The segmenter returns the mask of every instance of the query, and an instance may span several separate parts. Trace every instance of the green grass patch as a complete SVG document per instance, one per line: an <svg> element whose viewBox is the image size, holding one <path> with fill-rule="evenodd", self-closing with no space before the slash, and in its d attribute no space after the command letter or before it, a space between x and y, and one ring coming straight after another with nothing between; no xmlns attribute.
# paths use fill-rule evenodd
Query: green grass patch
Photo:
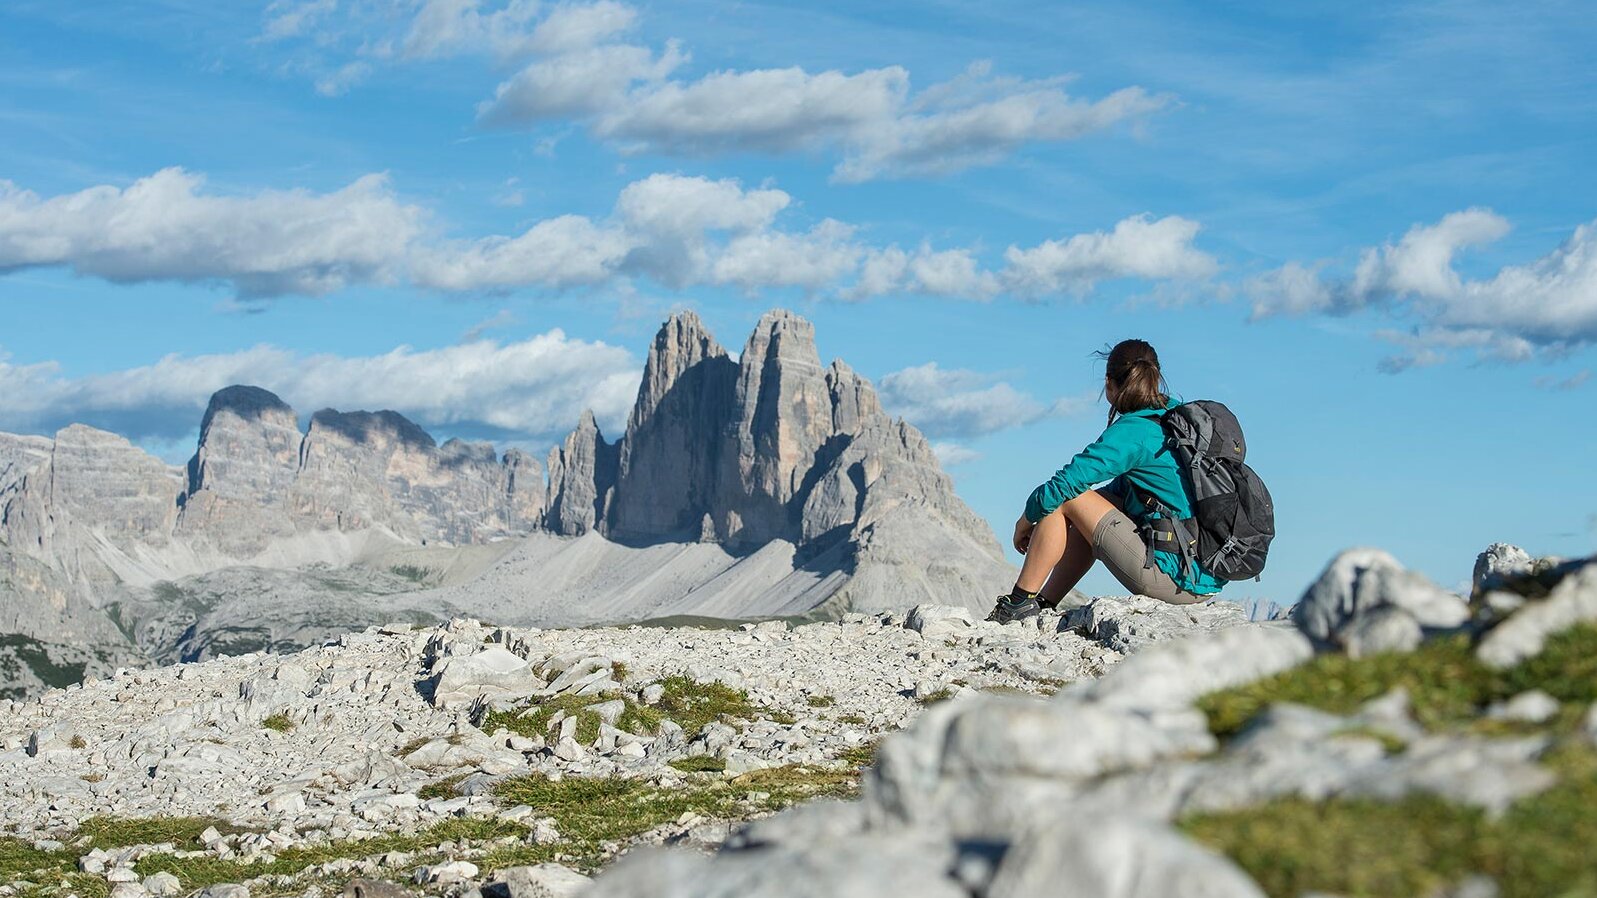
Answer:
<svg viewBox="0 0 1597 898"><path fill-rule="evenodd" d="M1503 898L1587 898L1597 894L1597 816L1597 751L1566 746L1546 759L1561 781L1547 792L1518 801L1501 819L1491 820L1482 811L1417 794L1398 801L1336 800L1319 803L1293 798L1230 813L1196 816L1181 822L1187 833L1236 860L1272 896L1286 897L1322 891L1357 898L1398 898L1429 893L1473 875L1488 875L1497 882Z"/></svg>
<svg viewBox="0 0 1597 898"><path fill-rule="evenodd" d="M1387 653L1356 659L1340 654L1323 654L1298 667L1250 684L1204 696L1198 704L1208 717L1211 731L1224 738L1235 734L1269 704L1291 701L1344 715L1400 686L1408 691L1417 722L1434 731L1470 723L1488 705L1537 687L1563 702L1589 703L1597 699L1597 625L1576 626L1551 637L1541 654L1513 668L1500 671L1483 666L1475 658L1467 636L1435 638L1410 653Z"/></svg>
<svg viewBox="0 0 1597 898"><path fill-rule="evenodd" d="M696 734L707 724L724 718L732 720L752 720L762 715L769 716L771 712L751 702L744 690L734 689L718 682L700 683L680 674L660 680L664 693L654 709L677 723L689 734Z"/></svg>
<svg viewBox="0 0 1597 898"><path fill-rule="evenodd" d="M952 698L954 694L953 690L947 685L916 699L923 705L930 705L939 702L948 700Z"/></svg>
<svg viewBox="0 0 1597 898"><path fill-rule="evenodd" d="M835 698L830 695L811 695L806 698L807 705L812 708L826 708L835 705Z"/></svg>
<svg viewBox="0 0 1597 898"><path fill-rule="evenodd" d="M456 796L456 789L459 783L467 777L469 773L459 773L424 785L417 792L418 798L424 801L439 798L451 798Z"/></svg>
<svg viewBox="0 0 1597 898"><path fill-rule="evenodd" d="M444 842L485 842L508 836L522 838L528 831L526 825L508 821L478 818L456 818L440 822L413 834L392 833L365 840L332 842L284 849L270 863L250 863L207 856L183 858L170 854L149 855L139 860L134 869L142 876L164 871L175 875L187 891L218 883L235 882L266 876L297 876L309 869L335 860L372 857L391 852L422 852Z"/></svg>
<svg viewBox="0 0 1597 898"><path fill-rule="evenodd" d="M868 725L868 720L862 714L850 712L840 715L835 719L841 723L857 726L864 726Z"/></svg>
<svg viewBox="0 0 1597 898"><path fill-rule="evenodd" d="M724 759L708 755L699 755L674 759L667 763L673 768L683 772L722 772L727 768Z"/></svg>
<svg viewBox="0 0 1597 898"><path fill-rule="evenodd" d="M664 690L660 700L654 706L642 705L627 695L611 692L587 696L561 695L526 707L503 711L489 711L479 728L490 733L501 727L511 732L530 737L548 738L550 722L558 711L577 718L577 742L588 745L597 739L601 722L597 713L587 709L594 705L614 700L622 700L625 708L616 723L617 729L641 735L657 735L662 720L671 719L690 734L696 734L708 723L719 720L751 720L761 716L790 724L796 721L790 716L750 703L746 692L717 683L701 683L677 674L659 681Z"/></svg>
<svg viewBox="0 0 1597 898"><path fill-rule="evenodd" d="M553 846L519 845L490 851L487 856L474 862L484 869L539 863L559 857L563 863L591 871L615 850L641 835L688 812L711 818L736 818L779 809L814 797L850 797L858 790L856 773L794 765L753 771L733 779L699 779L669 790L638 779L569 777L555 782L536 774L501 781L494 791L503 804L526 804L553 818L564 840Z"/></svg>
<svg viewBox="0 0 1597 898"><path fill-rule="evenodd" d="M284 733L291 731L295 727L292 721L284 712L279 712L269 716L261 721L261 726L266 729Z"/></svg>
<svg viewBox="0 0 1597 898"><path fill-rule="evenodd" d="M875 761L879 744L873 741L846 749L838 755L838 760L843 761L851 767L857 769L871 766Z"/></svg>
<svg viewBox="0 0 1597 898"><path fill-rule="evenodd" d="M69 875L75 873L79 852L68 849L46 851L35 848L31 841L8 836L0 838L0 881L8 883L33 883L39 885L62 882Z"/></svg>
<svg viewBox="0 0 1597 898"><path fill-rule="evenodd" d="M208 828L214 828L223 835L239 833L245 831L220 818L208 817L168 817L126 818L97 816L85 819L75 832L78 838L87 837L89 841L84 850L96 848L107 849L136 845L149 845L169 843L184 849L199 847L199 836Z"/></svg>

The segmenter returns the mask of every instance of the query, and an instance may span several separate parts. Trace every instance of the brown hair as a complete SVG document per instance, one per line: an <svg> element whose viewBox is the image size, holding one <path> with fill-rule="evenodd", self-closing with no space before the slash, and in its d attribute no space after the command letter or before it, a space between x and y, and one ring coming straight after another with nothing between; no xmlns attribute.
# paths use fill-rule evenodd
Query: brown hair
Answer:
<svg viewBox="0 0 1597 898"><path fill-rule="evenodd" d="M1138 339L1128 339L1120 342L1111 349L1097 352L1097 356L1106 361L1106 380L1114 385L1117 392L1108 416L1111 423L1118 415L1149 408L1162 408L1168 403L1168 386L1163 377L1157 353L1148 342Z"/></svg>

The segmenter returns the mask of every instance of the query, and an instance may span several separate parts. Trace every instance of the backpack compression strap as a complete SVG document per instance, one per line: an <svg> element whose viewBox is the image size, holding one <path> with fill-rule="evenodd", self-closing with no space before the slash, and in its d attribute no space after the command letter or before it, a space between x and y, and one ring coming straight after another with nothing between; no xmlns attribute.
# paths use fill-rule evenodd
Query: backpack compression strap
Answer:
<svg viewBox="0 0 1597 898"><path fill-rule="evenodd" d="M1167 506L1146 490L1139 489L1140 497L1147 510L1160 514L1160 518L1147 518L1140 527L1147 549L1145 568L1154 568L1154 554L1156 550L1169 552L1177 556L1183 576L1193 577L1197 574L1196 565L1198 536L1195 527L1195 518L1176 518Z"/></svg>

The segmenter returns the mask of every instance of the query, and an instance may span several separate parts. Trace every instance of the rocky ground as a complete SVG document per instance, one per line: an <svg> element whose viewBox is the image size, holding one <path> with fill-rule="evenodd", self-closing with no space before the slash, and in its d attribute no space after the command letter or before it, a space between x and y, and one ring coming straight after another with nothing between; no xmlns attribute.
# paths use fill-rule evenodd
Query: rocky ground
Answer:
<svg viewBox="0 0 1597 898"><path fill-rule="evenodd" d="M377 628L289 656L251 655L121 675L6 707L0 784L10 836L0 839L0 892L19 895L241 895L664 896L914 895L993 898L1039 894L1114 896L1583 896L1597 894L1597 613L1597 564L1534 558L1497 545L1482 555L1472 596L1452 595L1373 549L1339 555L1283 622L1248 623L1236 605L1167 606L1140 598L1105 598L1031 623L999 627L942 606L795 628L778 621L731 630L624 628L573 630L496 629L465 620L429 629Z"/></svg>
<svg viewBox="0 0 1597 898"><path fill-rule="evenodd" d="M474 854L462 841L527 847L527 858L560 857L586 867L662 820L626 821L614 840L559 836L560 815L507 798L515 783L620 783L691 796L654 839L691 833L699 817L741 818L816 792L848 794L879 735L903 727L928 703L976 689L1045 694L1115 663L1129 644L1241 619L1237 606L1137 609L1140 601L1123 602L1120 615L1074 613L1084 631L1060 628L1064 618L1051 612L1027 627L974 622L966 610L929 606L906 617L888 614L792 627L782 621L725 629L627 627L579 630L501 629L463 620L424 630L402 625L371 629L292 655L253 654L119 674L48 694L38 701L1 703L0 783L5 825L32 850L5 871L17 878L10 893L138 894L172 888L160 872L175 874L180 891L228 878L252 879L256 894L295 893L351 872L425 880L438 891L461 877L432 872L423 861ZM723 823L710 825L705 838L725 837Z"/></svg>

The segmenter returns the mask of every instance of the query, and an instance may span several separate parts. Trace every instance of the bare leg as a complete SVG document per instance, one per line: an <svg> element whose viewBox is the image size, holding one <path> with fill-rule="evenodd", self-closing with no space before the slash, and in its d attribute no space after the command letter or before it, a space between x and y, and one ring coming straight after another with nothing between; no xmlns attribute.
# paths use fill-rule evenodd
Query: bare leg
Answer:
<svg viewBox="0 0 1597 898"><path fill-rule="evenodd" d="M1063 555L1039 593L1039 600L1046 606L1056 605L1083 577L1095 561L1091 544L1071 523L1068 527L1066 545Z"/></svg>
<svg viewBox="0 0 1597 898"><path fill-rule="evenodd" d="M1063 562L1068 548L1071 527L1061 507L1038 522L1033 530L1025 552L1021 572L1016 582L1016 587L1029 593L1036 593L1043 589L1054 569Z"/></svg>
<svg viewBox="0 0 1597 898"><path fill-rule="evenodd" d="M1024 591L1042 593L1043 598L1056 601L1075 586L1090 568L1094 560L1090 537L1105 514L1116 509L1117 505L1097 490L1090 490L1066 502L1036 525L1032 533L1016 586Z"/></svg>

